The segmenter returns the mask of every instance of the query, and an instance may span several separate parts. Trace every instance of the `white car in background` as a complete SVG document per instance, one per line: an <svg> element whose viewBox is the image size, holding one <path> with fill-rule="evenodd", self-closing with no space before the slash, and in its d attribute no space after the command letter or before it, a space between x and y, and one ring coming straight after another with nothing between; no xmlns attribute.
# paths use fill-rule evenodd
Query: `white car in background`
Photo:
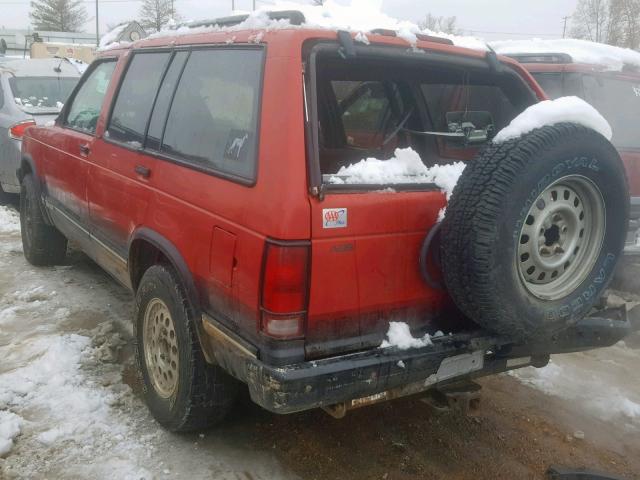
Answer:
<svg viewBox="0 0 640 480"><path fill-rule="evenodd" d="M38 124L44 124L56 118L69 95L79 80L81 68L67 59L54 58L50 59L22 59L0 58L0 197L6 197L20 192L20 183L15 175L20 163L21 140L26 128Z"/></svg>

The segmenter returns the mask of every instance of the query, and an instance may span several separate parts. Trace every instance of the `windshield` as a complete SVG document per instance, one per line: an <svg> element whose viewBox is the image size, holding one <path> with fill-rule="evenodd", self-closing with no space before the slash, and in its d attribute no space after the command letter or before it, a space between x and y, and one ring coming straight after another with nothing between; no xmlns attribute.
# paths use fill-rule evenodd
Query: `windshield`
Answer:
<svg viewBox="0 0 640 480"><path fill-rule="evenodd" d="M25 107L48 108L46 109L55 108L60 110L80 78L70 77L11 77L9 81L13 95L17 104Z"/></svg>

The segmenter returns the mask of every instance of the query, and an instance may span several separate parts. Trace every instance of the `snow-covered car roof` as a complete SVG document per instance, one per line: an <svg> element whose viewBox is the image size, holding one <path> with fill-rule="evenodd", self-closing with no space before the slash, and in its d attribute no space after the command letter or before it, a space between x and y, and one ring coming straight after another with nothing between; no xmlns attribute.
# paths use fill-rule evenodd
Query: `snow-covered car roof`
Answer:
<svg viewBox="0 0 640 480"><path fill-rule="evenodd" d="M79 77L81 73L79 67L66 59L55 58L45 59L11 59L6 61L0 62L0 72L4 71L8 72L17 77L50 77L54 76L73 77Z"/></svg>
<svg viewBox="0 0 640 480"><path fill-rule="evenodd" d="M491 47L499 54L508 56L529 55L566 56L566 59L559 58L554 62L551 58L547 63L568 63L572 62L597 66L603 70L614 71L622 71L625 67L640 71L640 52L625 48L616 47L584 40L568 39L549 40L545 39L534 39L530 40L510 40L490 42ZM543 58L541 63L545 63Z"/></svg>
<svg viewBox="0 0 640 480"><path fill-rule="evenodd" d="M362 0L355 0L349 5L344 5L328 0L322 5L316 6L287 2L282 2L248 13L241 13L231 17L188 23L152 34L145 40L207 33L236 32L249 30L267 32L276 30L291 29L323 30L332 31L344 30L357 34L356 40L368 44L367 34L382 31L392 31L398 37L415 46L421 36L435 37L448 40L454 46L484 51L488 50L486 43L475 37L453 35L421 28L415 23L396 19L381 12L373 3ZM101 50L111 49L130 45L124 42L116 43L108 43L102 39ZM108 34L108 40L117 36Z"/></svg>

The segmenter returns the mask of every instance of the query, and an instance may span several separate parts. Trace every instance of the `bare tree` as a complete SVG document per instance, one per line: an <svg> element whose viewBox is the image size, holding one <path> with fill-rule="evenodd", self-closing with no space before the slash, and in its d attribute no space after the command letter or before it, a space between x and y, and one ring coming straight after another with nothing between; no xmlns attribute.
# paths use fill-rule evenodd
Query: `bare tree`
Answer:
<svg viewBox="0 0 640 480"><path fill-rule="evenodd" d="M572 35L576 38L591 40L592 41L606 43L608 38L611 27L609 20L609 0L579 0L578 4L572 18L573 22L572 31Z"/></svg>
<svg viewBox="0 0 640 480"><path fill-rule="evenodd" d="M640 48L640 0L610 0L610 21L611 27L608 42L613 45L635 49Z"/></svg>
<svg viewBox="0 0 640 480"><path fill-rule="evenodd" d="M67 32L76 32L81 31L82 27L88 19L86 10L83 4L82 0L33 0L31 3L31 10L29 14L33 25L36 30L56 31Z"/></svg>
<svg viewBox="0 0 640 480"><path fill-rule="evenodd" d="M162 30L163 27L172 21L178 21L178 16L174 8L174 0L144 0L140 10L140 24L146 29L152 29L158 31Z"/></svg>
<svg viewBox="0 0 640 480"><path fill-rule="evenodd" d="M635 49L640 48L640 0L579 0L576 10L572 18L573 27L571 32L573 37Z"/></svg>
<svg viewBox="0 0 640 480"><path fill-rule="evenodd" d="M419 24L420 28L430 30L434 32L441 32L451 34L458 34L460 31L457 25L457 17L455 16L448 17L431 15L431 13L427 13L426 17Z"/></svg>

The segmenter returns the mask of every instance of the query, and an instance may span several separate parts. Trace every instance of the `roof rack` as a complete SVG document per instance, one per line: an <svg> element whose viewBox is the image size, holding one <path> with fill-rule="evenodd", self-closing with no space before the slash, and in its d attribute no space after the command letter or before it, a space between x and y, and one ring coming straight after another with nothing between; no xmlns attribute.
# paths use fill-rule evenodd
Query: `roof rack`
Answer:
<svg viewBox="0 0 640 480"><path fill-rule="evenodd" d="M249 18L249 14L244 14L242 15L236 15L201 21L190 23L186 25L190 28L219 26L222 27L227 27L237 25L243 22ZM282 11L267 12L267 16L272 20L288 20L291 25L301 25L305 23L306 19L302 12L294 10L288 10Z"/></svg>
<svg viewBox="0 0 640 480"><path fill-rule="evenodd" d="M569 54L563 53L523 53L521 54L517 53L515 54L505 54L505 56L509 57L521 63L557 64L568 64L573 63L573 59Z"/></svg>
<svg viewBox="0 0 640 480"><path fill-rule="evenodd" d="M419 40L448 45L454 45L453 41L447 38L440 37L417 33L416 36ZM396 37L398 36L396 30L379 28L370 31L371 34L377 34L379 35Z"/></svg>

